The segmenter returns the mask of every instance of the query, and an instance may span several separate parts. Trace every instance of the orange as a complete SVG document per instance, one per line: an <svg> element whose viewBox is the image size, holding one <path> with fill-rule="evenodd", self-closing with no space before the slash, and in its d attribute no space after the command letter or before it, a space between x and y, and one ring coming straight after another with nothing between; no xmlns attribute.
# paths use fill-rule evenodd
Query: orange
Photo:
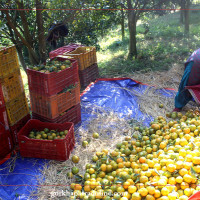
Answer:
<svg viewBox="0 0 200 200"><path fill-rule="evenodd" d="M190 133L190 128L189 127L185 127L183 130L184 133L186 134Z"/></svg>
<svg viewBox="0 0 200 200"><path fill-rule="evenodd" d="M106 168L106 172L111 172L112 170L112 165L107 165Z"/></svg>
<svg viewBox="0 0 200 200"><path fill-rule="evenodd" d="M92 168L89 169L89 174L94 174L95 172L96 171Z"/></svg>
<svg viewBox="0 0 200 200"><path fill-rule="evenodd" d="M183 177L185 174L189 174L188 173L187 169L183 168L179 170L179 174Z"/></svg>
<svg viewBox="0 0 200 200"><path fill-rule="evenodd" d="M73 154L72 161L72 162L77 163L79 162L80 158L78 156L74 155Z"/></svg>
<svg viewBox="0 0 200 200"><path fill-rule="evenodd" d="M148 177L146 176L141 176L140 178L140 182L143 183L144 183L148 182Z"/></svg>
<svg viewBox="0 0 200 200"><path fill-rule="evenodd" d="M128 188L128 192L131 194L135 193L137 190L136 186L132 185L131 184Z"/></svg>
<svg viewBox="0 0 200 200"><path fill-rule="evenodd" d="M81 191L82 190L82 186L79 184L75 184L74 189L74 190L78 190Z"/></svg>
<svg viewBox="0 0 200 200"><path fill-rule="evenodd" d="M123 162L119 162L121 163L118 163L118 168L123 168L124 167L124 163Z"/></svg>
<svg viewBox="0 0 200 200"><path fill-rule="evenodd" d="M75 183L72 183L70 186L70 187L73 191L75 187Z"/></svg>
<svg viewBox="0 0 200 200"><path fill-rule="evenodd" d="M147 196L148 192L149 191L145 188L142 188L137 191L141 194L140 195L144 197Z"/></svg>
<svg viewBox="0 0 200 200"><path fill-rule="evenodd" d="M170 164L167 166L167 170L172 173L173 172L176 170L176 165L172 164Z"/></svg>
<svg viewBox="0 0 200 200"><path fill-rule="evenodd" d="M122 163L123 161L124 160L120 157L121 158L117 158L116 162L118 163Z"/></svg>
<svg viewBox="0 0 200 200"><path fill-rule="evenodd" d="M144 171L146 171L148 168L149 167L148 164L144 163L141 165L141 169Z"/></svg>
<svg viewBox="0 0 200 200"><path fill-rule="evenodd" d="M168 195L170 191L165 187L164 186L161 190L161 194L164 196L167 196Z"/></svg>
<svg viewBox="0 0 200 200"><path fill-rule="evenodd" d="M159 146L162 150L163 149L167 146L166 142L161 142Z"/></svg>
<svg viewBox="0 0 200 200"><path fill-rule="evenodd" d="M159 198L161 195L161 194L160 190L156 189L154 195L155 198Z"/></svg>
<svg viewBox="0 0 200 200"><path fill-rule="evenodd" d="M127 190L130 185L130 182L127 181L123 183L124 190L125 188Z"/></svg>
<svg viewBox="0 0 200 200"><path fill-rule="evenodd" d="M148 160L147 163L150 168L153 168L155 163L154 162L153 160Z"/></svg>
<svg viewBox="0 0 200 200"><path fill-rule="evenodd" d="M132 186L134 183L134 182L131 178L126 180L126 181L130 183Z"/></svg>
<svg viewBox="0 0 200 200"><path fill-rule="evenodd" d="M106 164L102 164L101 167L100 167L103 172L106 172L107 166Z"/></svg>
<svg viewBox="0 0 200 200"><path fill-rule="evenodd" d="M182 168L183 168L183 161L177 161L176 164L176 169L178 169L178 170Z"/></svg>
<svg viewBox="0 0 200 200"><path fill-rule="evenodd" d="M190 188L186 188L185 190L184 188L184 194L189 197L190 196L192 195L192 192Z"/></svg>
<svg viewBox="0 0 200 200"><path fill-rule="evenodd" d="M131 166L131 162L127 161L129 162L125 162L125 167L130 168Z"/></svg>
<svg viewBox="0 0 200 200"><path fill-rule="evenodd" d="M188 175L190 174L186 174L183 176L183 180L187 183L191 183L192 181L192 176Z"/></svg>
<svg viewBox="0 0 200 200"><path fill-rule="evenodd" d="M200 163L200 157L196 157L196 156L192 158L193 163L197 165L199 165Z"/></svg>
<svg viewBox="0 0 200 200"><path fill-rule="evenodd" d="M141 200L142 197L141 196L139 192L136 192L132 194L132 200Z"/></svg>
<svg viewBox="0 0 200 200"><path fill-rule="evenodd" d="M176 183L176 179L173 177L171 177L168 179L168 183L171 185L175 185Z"/></svg>
<svg viewBox="0 0 200 200"><path fill-rule="evenodd" d="M139 160L140 163L145 163L146 162L146 158L144 157L140 157Z"/></svg>
<svg viewBox="0 0 200 200"><path fill-rule="evenodd" d="M189 188L189 184L185 182L182 182L181 185L181 189L186 190L184 189Z"/></svg>
<svg viewBox="0 0 200 200"><path fill-rule="evenodd" d="M147 189L149 194L153 195L154 193L155 195L155 189L156 191L155 187L151 186L148 186Z"/></svg>
<svg viewBox="0 0 200 200"><path fill-rule="evenodd" d="M178 176L177 178L176 176L176 182L178 183L182 183L183 181L183 180L182 176Z"/></svg>

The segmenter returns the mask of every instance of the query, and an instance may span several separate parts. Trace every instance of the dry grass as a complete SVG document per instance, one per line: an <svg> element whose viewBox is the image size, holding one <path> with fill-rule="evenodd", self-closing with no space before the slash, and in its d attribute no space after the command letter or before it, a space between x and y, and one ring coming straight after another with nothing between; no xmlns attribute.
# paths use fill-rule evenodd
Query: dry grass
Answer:
<svg viewBox="0 0 200 200"><path fill-rule="evenodd" d="M119 117L119 115L111 111L106 111L101 108L93 108L93 114L97 115L95 118L91 119L87 125L83 123L83 125L75 132L81 136L81 141L86 140L90 140L89 146L87 148L83 148L80 144L76 144L76 148L74 150L71 155L78 155L80 158L80 162L76 165L80 170L80 174L84 175L85 165L92 162L91 159L95 152L100 151L103 149L113 150L118 142L122 141L126 135L132 135L134 131L128 120ZM134 89L130 91L136 96L138 97L139 106L141 111L147 115L155 117L159 115L165 116L166 112L169 112L173 109L175 92L168 98L161 95L157 92L157 89L169 88L173 88L177 89L180 82L183 71L183 68L175 64L168 72L152 72L150 71L146 73L140 72L130 76L129 77L142 82L150 85L154 85L156 87L149 87L145 90L143 94L136 92ZM40 185L47 185L38 188L37 194L31 196L36 196L40 199L70 199L70 189L69 185L75 180L67 177L67 174L75 164L71 160L71 156L68 161L63 162L51 161L46 165L42 171L44 181L39 180ZM60 197L52 197L53 192L60 192L65 191L65 195ZM91 136L93 132L98 132L100 135L99 139L95 139ZM191 103L186 106L185 110L196 107L194 106L196 105ZM158 105L161 103L165 106L161 109ZM123 77L127 77L128 75L124 73ZM163 90L167 93L169 91ZM136 125L139 122L135 122ZM126 88L123 89L127 90Z"/></svg>

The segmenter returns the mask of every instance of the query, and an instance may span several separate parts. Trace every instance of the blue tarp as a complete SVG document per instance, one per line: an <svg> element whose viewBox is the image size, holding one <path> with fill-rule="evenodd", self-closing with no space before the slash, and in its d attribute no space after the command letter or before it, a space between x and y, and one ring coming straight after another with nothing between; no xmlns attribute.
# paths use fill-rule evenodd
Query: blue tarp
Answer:
<svg viewBox="0 0 200 200"><path fill-rule="evenodd" d="M145 125L148 125L152 119L148 117L141 112L138 104L137 97L134 93L135 92L143 94L147 87L151 87L146 85L141 84L131 79L111 79L109 80L100 80L95 83L89 87L87 91L83 94L81 98L82 112L81 116L82 118L82 125L86 124L91 118L91 111L99 107L103 108L106 110L112 110L120 114L121 117L125 117L128 115L134 118L136 117L138 121L144 121ZM11 159L6 162L0 166L0 199L5 200L27 200L31 192L36 191L38 182L37 181L41 176L41 171L43 166L47 160L40 159L22 158L19 156L14 163L14 166L12 166ZM157 91L159 95L164 95L167 97L173 97L175 92L172 90L166 90L162 89ZM14 167L14 171L10 172L9 171L11 167Z"/></svg>

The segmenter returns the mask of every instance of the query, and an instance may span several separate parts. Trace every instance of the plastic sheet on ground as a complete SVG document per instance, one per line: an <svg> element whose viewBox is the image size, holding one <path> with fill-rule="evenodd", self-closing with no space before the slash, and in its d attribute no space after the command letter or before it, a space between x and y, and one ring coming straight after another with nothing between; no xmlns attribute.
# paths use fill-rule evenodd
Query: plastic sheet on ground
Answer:
<svg viewBox="0 0 200 200"><path fill-rule="evenodd" d="M153 118L148 116L147 116L141 112L138 103L137 98L132 91L135 91L139 93L143 94L146 88L151 86L142 84L131 79L121 78L123 79L100 79L89 87L87 89L81 98L82 112L82 125L86 124L91 119L93 110L99 108L97 107L103 108L106 110L112 110L117 113L122 117L128 116L134 118L139 121L143 121L147 126ZM29 195L37 189L38 181L41 178L42 168L45 162L49 162L47 160L39 159L23 158L19 157L12 163L10 158L10 160L0 166L0 199L5 200L25 200L29 199ZM164 95L167 97L172 97L175 91L171 90L166 90L162 89L157 91L159 95ZM76 125L76 129L78 128Z"/></svg>

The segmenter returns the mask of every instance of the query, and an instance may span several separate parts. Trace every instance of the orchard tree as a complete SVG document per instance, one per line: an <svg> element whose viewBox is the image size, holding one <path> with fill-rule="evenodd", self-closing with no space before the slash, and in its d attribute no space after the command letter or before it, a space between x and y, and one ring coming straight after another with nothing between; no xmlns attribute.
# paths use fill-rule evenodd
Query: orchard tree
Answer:
<svg viewBox="0 0 200 200"><path fill-rule="evenodd" d="M47 10L48 6L52 7L55 3L58 7L58 1L59 1L60 5L66 5L68 9L72 8L76 8L82 4L77 1L73 1L59 0L51 0L43 4L41 0L9 0L6 2L0 2L0 13L1 17L0 26L0 32L3 37L7 38L13 42L16 46L21 63L24 69L26 68L24 58L22 51L25 47L26 51L24 53L28 52L29 62L34 65L46 61L47 54L46 37L51 24L56 20L70 23L77 15L79 11L73 10L65 10L64 14L59 13L59 11Z"/></svg>
<svg viewBox="0 0 200 200"><path fill-rule="evenodd" d="M128 19L129 37L129 51L128 58L131 59L134 57L137 58L137 48L136 43L137 45L136 36L136 30L137 22L141 17L146 12L150 11L151 9L158 8L162 8L162 5L166 2L163 0L127 0L126 3L127 3L128 15Z"/></svg>
<svg viewBox="0 0 200 200"><path fill-rule="evenodd" d="M62 22L68 26L69 30L68 36L62 42L61 47L66 43L77 42L87 45L97 45L98 40L97 39L100 34L103 37L107 30L113 25L118 23L118 21L116 11L108 9L118 7L115 0L110 1L104 0L100 1L92 0L50 0L46 1L38 0L9 0L5 2L0 2L0 13L1 17L0 26L0 30L1 36L8 38L11 42L15 44L16 46L21 63L25 69L26 68L24 58L29 57L28 61L32 64L38 64L45 61L47 53L50 48L46 41L46 38L48 34L48 30L54 22L55 23Z"/></svg>

